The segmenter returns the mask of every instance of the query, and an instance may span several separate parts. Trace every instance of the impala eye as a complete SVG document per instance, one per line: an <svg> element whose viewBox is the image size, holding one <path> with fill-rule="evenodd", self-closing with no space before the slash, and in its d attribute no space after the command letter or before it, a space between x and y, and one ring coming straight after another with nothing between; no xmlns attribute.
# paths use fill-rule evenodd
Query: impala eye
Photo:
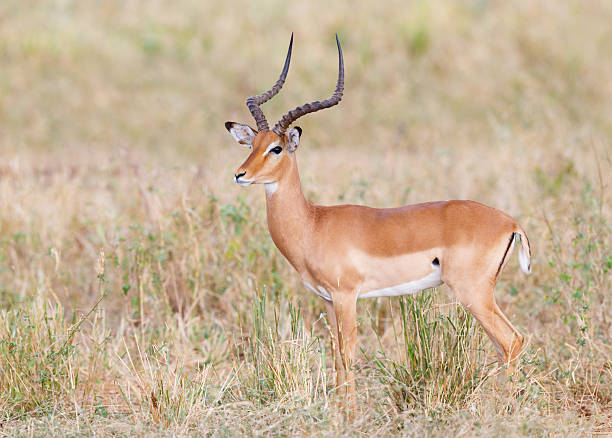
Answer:
<svg viewBox="0 0 612 438"><path fill-rule="evenodd" d="M277 146L270 150L270 152L271 152L278 155L279 154L282 152L282 148L281 146Z"/></svg>

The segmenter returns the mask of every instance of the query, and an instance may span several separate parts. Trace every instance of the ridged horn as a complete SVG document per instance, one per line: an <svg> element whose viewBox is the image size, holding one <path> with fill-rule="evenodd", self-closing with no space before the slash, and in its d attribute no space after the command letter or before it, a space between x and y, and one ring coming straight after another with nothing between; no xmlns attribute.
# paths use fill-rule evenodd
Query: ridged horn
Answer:
<svg viewBox="0 0 612 438"><path fill-rule="evenodd" d="M299 106L285 114L276 124L273 131L282 137L289 126L300 117L310 113L324 109L338 104L342 98L344 85L344 67L342 51L337 34L336 35L336 39L339 57L339 70L336 88L333 94L330 98L323 101L316 101Z"/></svg>
<svg viewBox="0 0 612 438"><path fill-rule="evenodd" d="M289 67L291 58L293 39L293 33L292 33L290 42L284 66L279 78L273 87L265 93L258 95L249 97L246 101L246 104L254 118L256 122L258 130L269 129L267 121L262 111L259 106L269 100L279 92L285 81Z"/></svg>

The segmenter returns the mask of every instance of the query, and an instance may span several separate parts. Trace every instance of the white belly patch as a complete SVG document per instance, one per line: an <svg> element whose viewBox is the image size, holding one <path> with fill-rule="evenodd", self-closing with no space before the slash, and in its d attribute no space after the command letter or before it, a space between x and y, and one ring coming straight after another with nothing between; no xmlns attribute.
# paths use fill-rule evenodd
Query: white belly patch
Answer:
<svg viewBox="0 0 612 438"><path fill-rule="evenodd" d="M397 296L417 293L425 289L436 287L442 284L440 265L432 265L433 271L426 276L420 279L385 288L370 291L360 294L357 298L369 298L389 296Z"/></svg>
<svg viewBox="0 0 612 438"><path fill-rule="evenodd" d="M311 285L307 282L303 281L303 284L312 292L324 299L331 302L332 300L330 295L326 290L326 289L319 285L316 289Z"/></svg>

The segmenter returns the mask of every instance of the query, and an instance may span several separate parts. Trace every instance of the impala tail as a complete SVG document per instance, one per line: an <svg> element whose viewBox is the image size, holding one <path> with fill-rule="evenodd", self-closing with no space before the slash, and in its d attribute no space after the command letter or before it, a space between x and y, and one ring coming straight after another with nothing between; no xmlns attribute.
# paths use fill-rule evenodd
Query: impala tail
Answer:
<svg viewBox="0 0 612 438"><path fill-rule="evenodd" d="M518 249L518 257L520 266L522 271L526 274L531 274L531 255L529 242L527 237L524 231L520 226L514 234L514 239L519 238L521 244Z"/></svg>

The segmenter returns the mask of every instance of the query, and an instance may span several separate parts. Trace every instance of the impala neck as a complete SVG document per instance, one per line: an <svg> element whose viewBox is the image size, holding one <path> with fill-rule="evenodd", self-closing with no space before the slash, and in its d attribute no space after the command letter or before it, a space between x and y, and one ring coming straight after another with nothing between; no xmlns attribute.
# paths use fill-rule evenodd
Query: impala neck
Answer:
<svg viewBox="0 0 612 438"><path fill-rule="evenodd" d="M299 272L304 265L304 256L303 252L304 242L308 242L308 236L312 229L313 221L311 211L312 207L303 196L296 159L293 155L289 168L275 185L266 185L266 196L268 228L271 236L275 244L281 252Z"/></svg>

